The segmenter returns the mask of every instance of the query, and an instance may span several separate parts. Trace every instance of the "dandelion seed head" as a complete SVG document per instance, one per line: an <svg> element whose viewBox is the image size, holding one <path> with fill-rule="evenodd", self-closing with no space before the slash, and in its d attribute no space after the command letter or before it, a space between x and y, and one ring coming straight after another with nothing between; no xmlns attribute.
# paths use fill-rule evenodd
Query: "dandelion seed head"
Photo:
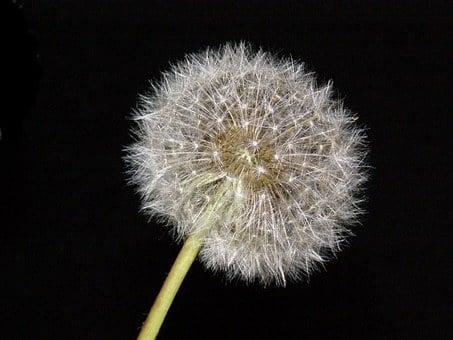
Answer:
<svg viewBox="0 0 453 340"><path fill-rule="evenodd" d="M337 100L332 97L332 84L317 86L313 72L305 72L303 64L287 59L278 59L270 54L241 43L227 45L188 56L163 75L162 81L153 87L153 92L143 96L134 114L136 142L127 149L129 176L142 196L143 208L148 214L167 217L177 238L183 239L190 235L199 235L204 239L199 258L207 268L225 273L228 278L239 278L249 282L283 285L288 281L302 278L337 251L348 233L348 226L354 224L362 212L359 206L362 185L366 179L365 164L366 145L364 131L355 125L356 118Z"/></svg>

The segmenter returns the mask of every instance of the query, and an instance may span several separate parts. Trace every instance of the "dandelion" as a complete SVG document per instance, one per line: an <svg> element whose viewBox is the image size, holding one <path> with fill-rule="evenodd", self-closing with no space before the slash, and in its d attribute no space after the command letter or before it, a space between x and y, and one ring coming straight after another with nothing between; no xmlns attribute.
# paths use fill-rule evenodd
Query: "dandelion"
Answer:
<svg viewBox="0 0 453 340"><path fill-rule="evenodd" d="M301 279L338 250L349 232L346 226L356 223L360 214L361 188L366 178L364 159L366 151L364 131L355 125L356 117L343 107L342 102L332 97L332 84L317 85L313 73L307 72L302 64L289 59L279 59L261 50L256 51L245 43L225 45L217 50L208 49L202 53L190 55L172 67L150 93L141 97L139 106L134 114L136 142L128 148L129 176L142 196L144 212L166 218L177 240L187 241L178 259L185 263L179 274L173 296L192 261L197 255L205 267L225 274L230 280L235 278L264 285L285 285L287 281Z"/></svg>

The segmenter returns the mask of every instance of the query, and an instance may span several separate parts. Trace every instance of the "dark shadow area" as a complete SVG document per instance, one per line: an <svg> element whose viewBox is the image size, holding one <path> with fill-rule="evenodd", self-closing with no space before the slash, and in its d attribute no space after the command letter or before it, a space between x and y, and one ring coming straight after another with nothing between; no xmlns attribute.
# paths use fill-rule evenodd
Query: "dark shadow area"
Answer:
<svg viewBox="0 0 453 340"><path fill-rule="evenodd" d="M21 210L26 203L27 182L24 175L24 168L28 165L23 156L23 146L25 141L24 128L24 122L29 116L31 109L35 102L40 75L40 70L38 62L38 51L36 38L30 31L23 14L19 6L4 0L0 6L1 20L0 40L3 47L1 55L2 80L3 84L2 91L2 107L0 111L0 152L2 163L0 170L1 196L1 201L2 220L9 222L3 224L1 232L2 238L6 239L16 236L23 224L16 218L21 215Z"/></svg>

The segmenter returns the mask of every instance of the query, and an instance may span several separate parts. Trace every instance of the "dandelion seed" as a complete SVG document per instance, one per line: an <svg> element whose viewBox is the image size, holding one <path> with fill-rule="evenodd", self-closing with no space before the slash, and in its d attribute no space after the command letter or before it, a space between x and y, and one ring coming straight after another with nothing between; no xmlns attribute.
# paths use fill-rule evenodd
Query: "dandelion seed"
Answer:
<svg viewBox="0 0 453 340"><path fill-rule="evenodd" d="M199 258L206 268L225 273L228 278L239 278L248 282L283 285L288 281L302 278L333 254L348 234L347 226L356 222L360 214L361 188L366 178L364 158L366 152L365 134L354 124L355 118L331 93L332 84L317 85L313 73L304 71L303 64L290 60L280 59L242 43L236 45L228 44L216 50L211 49L188 57L174 66L155 87L152 95L143 97L134 117L137 123L135 143L127 149L131 181L136 184L143 200L143 208L148 214L166 216L173 225L174 233L181 240L194 235L201 239Z"/></svg>

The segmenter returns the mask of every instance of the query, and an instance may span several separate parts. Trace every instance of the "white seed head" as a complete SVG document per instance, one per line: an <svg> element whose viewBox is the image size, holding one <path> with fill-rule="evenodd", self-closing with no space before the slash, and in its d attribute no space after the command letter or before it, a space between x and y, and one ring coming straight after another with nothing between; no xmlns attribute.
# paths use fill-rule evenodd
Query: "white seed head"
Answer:
<svg viewBox="0 0 453 340"><path fill-rule="evenodd" d="M366 151L364 132L353 124L356 118L343 107L341 102L332 98L332 85L317 86L313 74L305 71L303 65L292 60L278 59L260 50L256 51L245 43L225 45L217 50L209 49L201 53L188 56L163 75L162 81L154 85L151 93L141 97L140 104L134 113L136 142L126 150L131 182L136 184L143 200L143 208L147 213L167 217L177 239L196 234L204 239L199 258L207 268L225 272L227 277L283 286L287 280L301 278L338 250L348 231L346 226L356 222L361 211L359 207L361 187L366 178L364 159Z"/></svg>

